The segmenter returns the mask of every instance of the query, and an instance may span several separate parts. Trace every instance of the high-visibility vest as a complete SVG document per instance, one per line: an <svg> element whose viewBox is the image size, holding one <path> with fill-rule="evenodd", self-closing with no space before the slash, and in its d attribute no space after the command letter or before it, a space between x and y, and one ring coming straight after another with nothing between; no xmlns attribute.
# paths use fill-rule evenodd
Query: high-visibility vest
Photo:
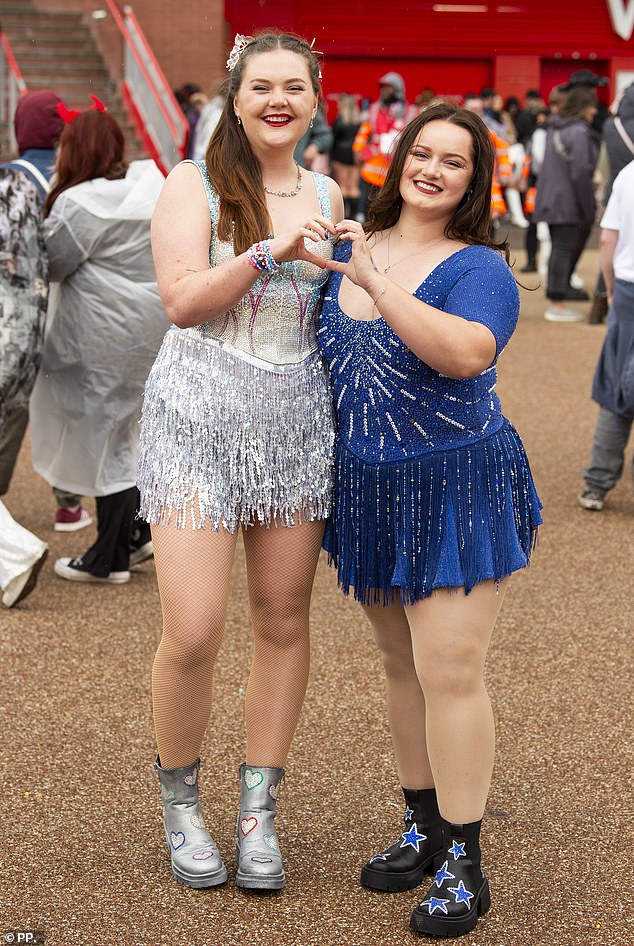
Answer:
<svg viewBox="0 0 634 946"><path fill-rule="evenodd" d="M491 212L494 219L496 219L505 215L507 210L506 202L503 195L503 191L499 181L494 173L492 182L491 199Z"/></svg>
<svg viewBox="0 0 634 946"><path fill-rule="evenodd" d="M496 172L499 183L502 187L509 186L513 179L513 165L509 153L509 146L507 142L489 128L490 135L495 149L496 159Z"/></svg>
<svg viewBox="0 0 634 946"><path fill-rule="evenodd" d="M361 123L353 144L353 152L362 156L362 164L360 170L361 177L369 184L380 187L384 182L392 157L393 147L402 130L416 113L415 107L402 102L386 107L375 101L370 107L368 118Z"/></svg>

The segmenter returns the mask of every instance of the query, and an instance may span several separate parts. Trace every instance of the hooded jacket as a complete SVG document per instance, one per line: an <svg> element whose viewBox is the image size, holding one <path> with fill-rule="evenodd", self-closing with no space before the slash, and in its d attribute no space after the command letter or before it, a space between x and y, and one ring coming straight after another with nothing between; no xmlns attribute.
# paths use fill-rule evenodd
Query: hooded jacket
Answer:
<svg viewBox="0 0 634 946"><path fill-rule="evenodd" d="M544 157L540 171L535 205L534 218L536 222L544 221L549 224L561 224L590 226L594 222L596 209L593 181L593 175L598 160L599 148L590 125L581 118L555 115L548 121L547 136Z"/></svg>
<svg viewBox="0 0 634 946"><path fill-rule="evenodd" d="M145 381L169 323L160 302L150 247L150 219L164 179L153 160L132 162L124 179L110 180L99 178L82 182L62 192L55 201L44 227L52 287L41 365L30 402L34 469L52 485L81 495L106 496L135 486L141 404Z"/></svg>
<svg viewBox="0 0 634 946"><path fill-rule="evenodd" d="M390 84L394 90L394 98L391 102L375 101L370 107L367 119L361 123L353 144L353 152L361 157L360 175L369 185L380 186L384 183L396 140L407 124L417 113L416 107L408 104L405 99L405 82L398 73L390 72L380 78L380 84Z"/></svg>

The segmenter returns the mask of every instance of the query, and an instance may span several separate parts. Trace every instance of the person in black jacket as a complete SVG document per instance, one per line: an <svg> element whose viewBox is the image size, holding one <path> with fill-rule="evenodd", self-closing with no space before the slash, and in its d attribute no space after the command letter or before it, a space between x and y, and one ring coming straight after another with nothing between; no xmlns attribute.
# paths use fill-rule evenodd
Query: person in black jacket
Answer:
<svg viewBox="0 0 634 946"><path fill-rule="evenodd" d="M546 320L570 322L583 320L583 314L566 307L566 301L588 297L571 287L570 278L585 246L595 218L596 206L593 184L593 177L599 151L597 140L590 126L598 107L595 90L586 86L574 86L569 92L558 114L551 118L548 125L546 147L537 190L534 218L537 222L544 221L549 225L552 247L548 268L547 295L549 302L545 315Z"/></svg>

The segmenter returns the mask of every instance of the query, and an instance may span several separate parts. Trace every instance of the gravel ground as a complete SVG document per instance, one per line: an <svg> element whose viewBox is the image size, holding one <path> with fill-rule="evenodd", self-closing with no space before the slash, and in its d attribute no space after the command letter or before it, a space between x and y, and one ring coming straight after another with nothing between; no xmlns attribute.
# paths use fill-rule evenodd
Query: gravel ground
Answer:
<svg viewBox="0 0 634 946"><path fill-rule="evenodd" d="M408 930L409 914L422 890L389 895L365 891L356 883L361 863L400 831L401 803L384 710L382 672L362 611L339 593L324 560L318 569L312 612L313 660L308 697L289 761L278 822L289 880L283 893L264 897L245 894L233 885L233 834L239 794L237 771L244 749L241 702L250 656L243 556L237 557L226 639L218 670L215 711L203 749L202 791L208 821L231 872L223 889L191 891L172 881L161 830L158 792L151 767L154 755L149 672L162 625L153 563L136 568L128 586L79 586L57 579L51 568L56 556L82 553L93 529L68 536L52 532L53 504L48 487L32 472L27 441L6 503L18 520L50 543L51 555L34 593L18 608L0 613L0 646L3 694L0 786L5 805L0 831L3 860L0 930L43 930L47 946L159 946L234 946L250 943L292 946L400 946L418 941ZM626 713L631 685L632 578L634 503L629 475L614 489L602 514L585 512L576 503L597 412L588 391L605 328L584 324L551 324L543 321L544 291L524 291L520 325L500 365L499 389L506 412L524 439L544 506L544 525L532 566L512 579L491 649L487 672L498 731L497 759L483 831L485 858L493 895L492 911L462 943L483 946L631 946L632 739ZM588 287L594 284L597 263L595 250L587 252L580 271Z"/></svg>

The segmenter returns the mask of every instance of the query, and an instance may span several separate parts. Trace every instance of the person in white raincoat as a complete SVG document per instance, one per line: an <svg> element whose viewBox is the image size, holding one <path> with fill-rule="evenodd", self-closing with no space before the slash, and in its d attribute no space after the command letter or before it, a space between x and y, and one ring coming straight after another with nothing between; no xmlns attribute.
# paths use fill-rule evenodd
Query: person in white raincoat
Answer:
<svg viewBox="0 0 634 946"><path fill-rule="evenodd" d="M137 504L136 473L141 403L145 381L169 324L158 295L150 244L150 219L164 179L152 160L124 164L124 138L118 123L97 103L94 109L66 115L68 123L60 139L56 183L47 198L45 236L48 251L51 294L41 367L31 399L31 431L34 469L52 485L78 494L97 496L98 535L96 543L79 559L60 558L55 564L55 574L71 580L121 583L129 580L129 542ZM144 556L149 557L151 547L148 528Z"/></svg>

